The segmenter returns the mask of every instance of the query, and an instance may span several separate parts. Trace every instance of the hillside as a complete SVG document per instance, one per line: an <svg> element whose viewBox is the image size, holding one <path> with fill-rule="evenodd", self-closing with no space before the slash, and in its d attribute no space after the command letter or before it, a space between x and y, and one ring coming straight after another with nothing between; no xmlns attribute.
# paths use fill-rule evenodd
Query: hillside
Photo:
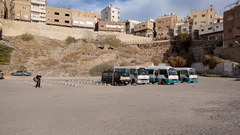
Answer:
<svg viewBox="0 0 240 135"><path fill-rule="evenodd" d="M117 39L113 37L109 37L106 39L99 39L94 41L86 40L82 39L70 44L68 44L64 41L57 40L44 37L37 36L33 36L33 38L28 41L23 39L21 35L16 37L6 37L2 43L15 48L11 55L10 65L0 67L8 74L17 70L27 70L35 74L40 74L46 76L78 76L89 75L89 70L95 66L100 64L121 65L135 65L150 64L146 58L136 58L136 54L140 51L138 47L124 45Z"/></svg>

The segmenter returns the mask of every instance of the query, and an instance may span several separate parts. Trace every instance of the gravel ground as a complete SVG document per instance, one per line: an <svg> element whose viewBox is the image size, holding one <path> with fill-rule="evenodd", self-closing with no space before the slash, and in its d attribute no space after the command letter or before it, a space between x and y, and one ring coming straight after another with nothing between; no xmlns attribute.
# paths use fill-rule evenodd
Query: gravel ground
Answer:
<svg viewBox="0 0 240 135"><path fill-rule="evenodd" d="M24 83L25 80L32 81L31 78L17 79L18 78L0 80L0 135L180 135L178 134L187 135L238 135L240 132L240 82L234 81L234 79L224 78L205 78L201 77L199 83L194 84L160 85L118 86L120 87L87 85L80 84L76 87L61 86L54 84L47 84L43 83L43 88L38 89Z"/></svg>

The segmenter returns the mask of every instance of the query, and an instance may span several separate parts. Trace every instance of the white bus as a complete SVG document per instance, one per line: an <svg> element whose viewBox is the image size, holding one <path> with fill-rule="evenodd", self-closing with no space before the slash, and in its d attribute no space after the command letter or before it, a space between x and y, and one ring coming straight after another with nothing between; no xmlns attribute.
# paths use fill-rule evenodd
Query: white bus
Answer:
<svg viewBox="0 0 240 135"><path fill-rule="evenodd" d="M145 68L136 66L114 66L113 69L113 71L121 71L129 73L131 78L131 83L134 84L132 83L143 84L148 84L149 82L149 77L148 73Z"/></svg>
<svg viewBox="0 0 240 135"><path fill-rule="evenodd" d="M198 76L195 69L193 68L173 68L177 70L178 74L180 79L178 79L182 82L188 82L193 83L198 82Z"/></svg>
<svg viewBox="0 0 240 135"><path fill-rule="evenodd" d="M179 78L176 70L173 68L169 66L153 66L149 67L146 67L147 72L148 71L150 79L150 82L153 83L168 84L172 84L179 83Z"/></svg>

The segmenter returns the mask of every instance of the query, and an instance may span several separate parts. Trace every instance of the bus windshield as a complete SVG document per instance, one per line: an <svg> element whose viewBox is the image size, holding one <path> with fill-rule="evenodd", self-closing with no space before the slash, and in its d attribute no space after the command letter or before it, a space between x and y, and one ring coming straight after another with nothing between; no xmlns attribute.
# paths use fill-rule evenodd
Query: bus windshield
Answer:
<svg viewBox="0 0 240 135"><path fill-rule="evenodd" d="M189 75L197 75L195 69L190 69L189 71Z"/></svg>
<svg viewBox="0 0 240 135"><path fill-rule="evenodd" d="M138 70L138 75L148 75L148 73L146 69L142 68L141 68L139 69Z"/></svg>
<svg viewBox="0 0 240 135"><path fill-rule="evenodd" d="M169 74L170 75L178 75L176 70L174 69L170 69L168 70Z"/></svg>
<svg viewBox="0 0 240 135"><path fill-rule="evenodd" d="M119 72L119 75L125 77L131 76L128 74L130 73L125 72Z"/></svg>

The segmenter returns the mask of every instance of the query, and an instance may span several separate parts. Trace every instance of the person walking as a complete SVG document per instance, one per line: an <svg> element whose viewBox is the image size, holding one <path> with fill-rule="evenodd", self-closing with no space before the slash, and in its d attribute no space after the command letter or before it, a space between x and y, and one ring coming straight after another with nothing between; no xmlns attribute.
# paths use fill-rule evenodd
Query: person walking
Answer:
<svg viewBox="0 0 240 135"><path fill-rule="evenodd" d="M32 79L36 82L36 83L35 87L38 88L40 88L41 82L41 77L42 76L38 75Z"/></svg>

